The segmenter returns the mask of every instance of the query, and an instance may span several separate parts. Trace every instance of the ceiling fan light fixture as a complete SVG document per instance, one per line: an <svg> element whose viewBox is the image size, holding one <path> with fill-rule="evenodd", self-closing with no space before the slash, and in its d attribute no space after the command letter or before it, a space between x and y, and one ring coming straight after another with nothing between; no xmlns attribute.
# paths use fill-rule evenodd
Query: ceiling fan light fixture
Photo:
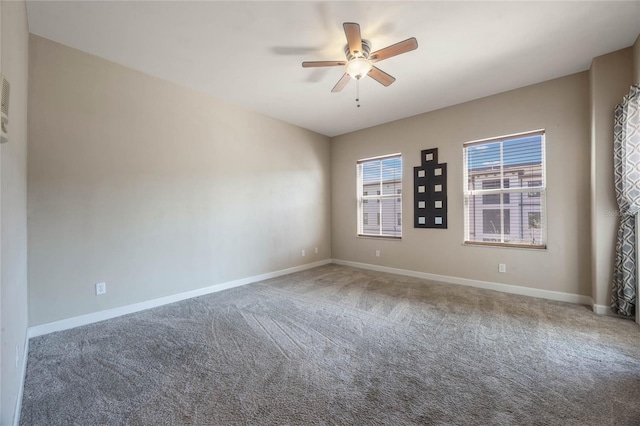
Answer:
<svg viewBox="0 0 640 426"><path fill-rule="evenodd" d="M349 76L356 80L358 80L368 74L371 69L372 69L372 65L369 60L359 57L351 60L345 65L346 72Z"/></svg>

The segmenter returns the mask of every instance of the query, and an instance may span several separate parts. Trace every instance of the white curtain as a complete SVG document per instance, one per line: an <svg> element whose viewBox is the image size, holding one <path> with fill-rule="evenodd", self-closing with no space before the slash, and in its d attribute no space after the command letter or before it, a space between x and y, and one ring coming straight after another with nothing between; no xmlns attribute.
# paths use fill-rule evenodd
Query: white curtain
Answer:
<svg viewBox="0 0 640 426"><path fill-rule="evenodd" d="M631 91L615 109L614 136L614 167L616 195L619 207L620 226L618 232L616 248L616 258L613 278L611 307L613 312L621 315L630 316L635 315L636 295L636 222L635 217L640 210L640 85L631 86Z"/></svg>

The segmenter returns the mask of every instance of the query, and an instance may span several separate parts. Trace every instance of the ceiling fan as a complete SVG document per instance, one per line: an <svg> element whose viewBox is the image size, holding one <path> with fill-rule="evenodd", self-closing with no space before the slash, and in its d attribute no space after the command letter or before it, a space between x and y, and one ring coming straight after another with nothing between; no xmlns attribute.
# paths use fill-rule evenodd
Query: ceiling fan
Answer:
<svg viewBox="0 0 640 426"><path fill-rule="evenodd" d="M414 50L418 47L417 40L413 37L400 42L370 53L371 47L371 43L367 40L361 38L360 28L359 24L355 23L345 22L343 26L347 40L347 44L344 49L347 60L337 61L309 61L301 63L303 67L320 67L345 66L345 73L333 88L331 92L339 92L344 88L351 78L358 80L367 75L383 85L388 86L394 82L395 78L373 65L375 63L394 56Z"/></svg>

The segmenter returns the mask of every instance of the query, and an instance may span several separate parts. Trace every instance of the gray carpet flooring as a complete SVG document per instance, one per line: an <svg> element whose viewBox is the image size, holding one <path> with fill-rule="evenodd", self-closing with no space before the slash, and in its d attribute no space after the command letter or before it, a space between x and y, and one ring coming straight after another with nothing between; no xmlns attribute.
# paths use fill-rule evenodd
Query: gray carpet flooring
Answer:
<svg viewBox="0 0 640 426"><path fill-rule="evenodd" d="M32 339L30 347L21 418L21 425L297 425L402 425L640 425L640 327L629 320L595 315L585 307L333 265L329 265L298 273Z"/></svg>

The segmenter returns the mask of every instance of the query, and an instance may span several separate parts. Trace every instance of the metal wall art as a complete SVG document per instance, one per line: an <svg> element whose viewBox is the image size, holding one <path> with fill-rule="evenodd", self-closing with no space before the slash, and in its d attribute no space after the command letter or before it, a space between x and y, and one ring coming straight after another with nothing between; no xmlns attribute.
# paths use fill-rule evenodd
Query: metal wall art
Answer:
<svg viewBox="0 0 640 426"><path fill-rule="evenodd" d="M447 163L438 163L438 148L421 150L421 166L414 167L414 228L434 228L447 229Z"/></svg>

